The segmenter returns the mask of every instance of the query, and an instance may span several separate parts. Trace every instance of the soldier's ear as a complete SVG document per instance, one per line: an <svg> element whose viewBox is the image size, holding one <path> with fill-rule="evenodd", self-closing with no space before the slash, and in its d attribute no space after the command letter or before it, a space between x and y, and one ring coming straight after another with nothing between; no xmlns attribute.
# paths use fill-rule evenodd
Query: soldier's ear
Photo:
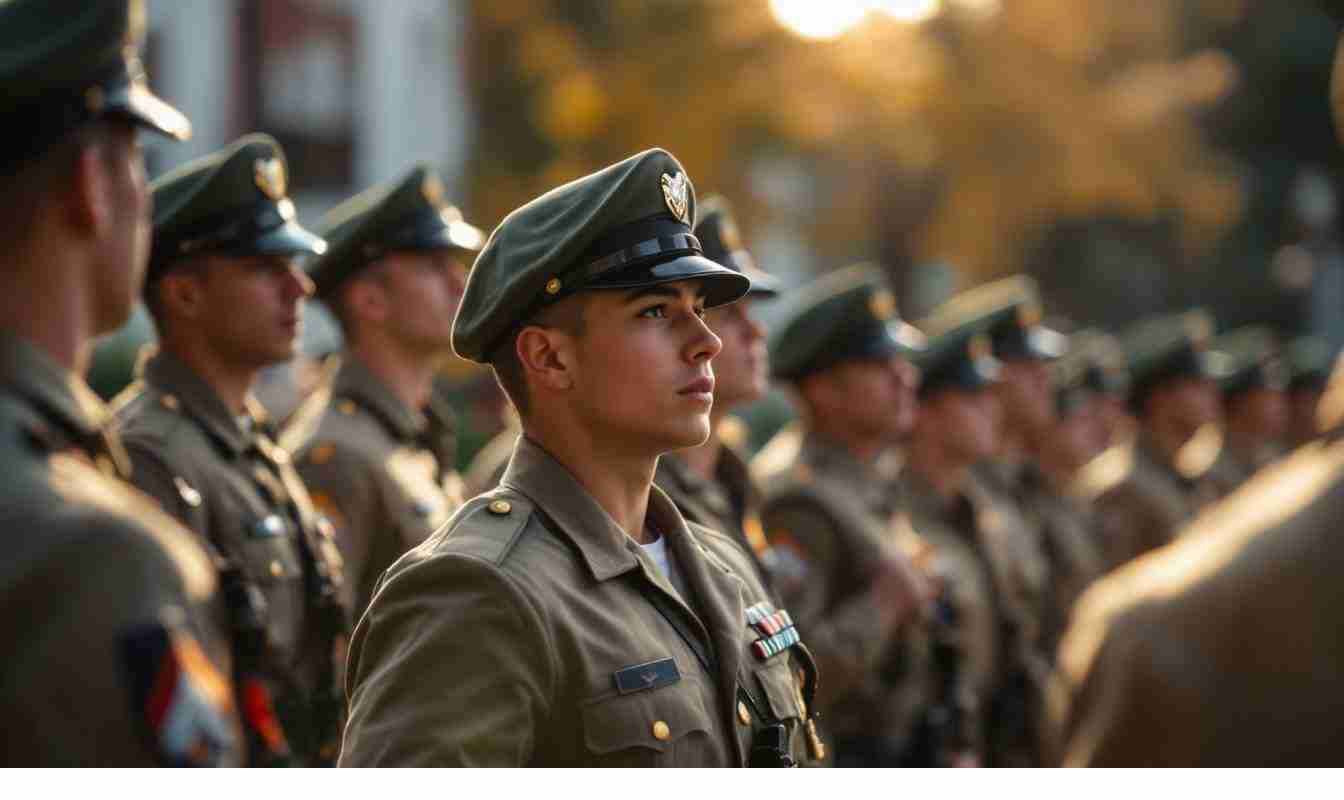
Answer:
<svg viewBox="0 0 1344 800"><path fill-rule="evenodd" d="M390 318L392 311L387 293L381 283L373 278L370 273L351 278L341 290L343 305L349 315L361 320L377 323L384 323Z"/></svg>
<svg viewBox="0 0 1344 800"><path fill-rule="evenodd" d="M558 328L539 325L528 325L521 330L515 340L516 356L529 386L538 386L554 391L564 391L573 387L575 382L573 336Z"/></svg>
<svg viewBox="0 0 1344 800"><path fill-rule="evenodd" d="M82 143L75 152L75 161L71 176L71 187L68 206L70 222L76 227L99 236L106 233L114 223L114 210L116 199L114 195L114 180L111 174L109 161L100 150L104 143L96 141Z"/></svg>
<svg viewBox="0 0 1344 800"><path fill-rule="evenodd" d="M177 269L169 272L161 278L157 289L163 308L174 317L189 319L197 319L201 314L205 305L204 291L196 269Z"/></svg>

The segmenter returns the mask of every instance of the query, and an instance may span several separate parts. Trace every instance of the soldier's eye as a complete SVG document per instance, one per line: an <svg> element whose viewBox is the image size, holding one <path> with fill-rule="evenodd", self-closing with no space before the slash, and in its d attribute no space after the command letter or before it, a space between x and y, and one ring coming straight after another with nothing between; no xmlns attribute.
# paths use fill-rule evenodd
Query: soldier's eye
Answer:
<svg viewBox="0 0 1344 800"><path fill-rule="evenodd" d="M638 315L646 318L666 318L666 307L661 304L644 309Z"/></svg>

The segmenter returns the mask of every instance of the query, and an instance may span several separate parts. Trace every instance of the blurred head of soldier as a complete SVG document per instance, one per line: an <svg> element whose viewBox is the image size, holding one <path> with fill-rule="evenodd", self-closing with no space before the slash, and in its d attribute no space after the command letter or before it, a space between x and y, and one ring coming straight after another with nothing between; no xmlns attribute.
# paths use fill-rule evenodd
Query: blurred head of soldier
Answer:
<svg viewBox="0 0 1344 800"><path fill-rule="evenodd" d="M994 389L1001 373L1001 364L993 355L993 348L982 317L978 315L948 315L939 310L929 320L920 322L920 328L929 331L929 346L917 359L923 378L919 393L919 411L910 448L910 464L938 484L944 478L956 480L965 468L993 456L1000 448L1003 412L999 398Z"/></svg>
<svg viewBox="0 0 1344 800"><path fill-rule="evenodd" d="M1286 390L1287 418L1285 436L1285 442L1290 446L1299 446L1316 438L1320 432L1318 421L1318 408L1328 382L1334 359L1334 354L1326 340L1313 336L1304 336L1291 341L1286 348L1288 380Z"/></svg>
<svg viewBox="0 0 1344 800"><path fill-rule="evenodd" d="M485 233L465 221L461 212L445 201L442 180L430 166L421 163L398 181L371 188L336 207L325 216L320 231L330 247L311 262L309 271L318 293L340 320L348 343L357 350L398 351L410 357L430 357L450 350L452 329L472 261L485 243Z"/></svg>
<svg viewBox="0 0 1344 800"><path fill-rule="evenodd" d="M0 228L9 249L3 316L13 324L30 327L24 320L46 318L47 325L75 335L55 350L73 353L73 342L114 329L128 318L143 279L150 239L150 201L138 132L143 127L182 140L191 134L187 118L150 92L136 54L145 32L144 4L130 1L91 3L74 0L11 0L0 5L0 127L5 144L0 150L0 196L7 200Z"/></svg>
<svg viewBox="0 0 1344 800"><path fill-rule="evenodd" d="M751 280L751 291L738 302L706 310L705 322L722 343L722 348L712 361L715 380L713 413L717 418L735 407L759 400L768 391L769 361L765 327L752 315L756 305L777 297L779 293L777 283L769 274L758 268L743 243L730 204L721 196L709 196L702 201L694 233L700 243L705 257L721 265L747 275Z"/></svg>
<svg viewBox="0 0 1344 800"><path fill-rule="evenodd" d="M1117 338L1097 329L1084 329L1069 336L1069 351L1083 360L1082 384L1092 392L1105 447L1129 440L1135 423L1129 408L1130 379L1125 352Z"/></svg>
<svg viewBox="0 0 1344 800"><path fill-rule="evenodd" d="M1088 336L1070 336L1067 353L1052 364L1052 382L1054 389L1053 421L1044 435L1035 440L1034 452L1041 467L1049 474L1065 480L1105 449L1110 442L1105 420L1106 395L1096 386L1094 371L1097 366L1097 357Z"/></svg>
<svg viewBox="0 0 1344 800"><path fill-rule="evenodd" d="M1216 349L1228 354L1232 360L1230 373L1221 381L1225 435L1230 446L1253 448L1278 443L1287 432L1288 410L1286 390L1289 378L1276 335L1271 330L1261 327L1250 327L1227 333L1215 341Z"/></svg>
<svg viewBox="0 0 1344 800"><path fill-rule="evenodd" d="M1173 448L1190 440L1202 427L1221 421L1221 396L1218 382L1230 372L1230 358L1225 354L1210 347L1214 320L1201 309L1144 321L1126 333L1124 343L1131 378L1130 405L1143 431Z"/></svg>
<svg viewBox="0 0 1344 800"><path fill-rule="evenodd" d="M895 298L882 271L874 265L858 264L827 275L799 291L793 315L784 323L770 345L773 375L795 387L811 427L834 438L862 457L871 457L907 437L915 423L919 374L910 357L924 348L924 335L898 317Z"/></svg>
<svg viewBox="0 0 1344 800"><path fill-rule="evenodd" d="M636 458L702 444L709 435L714 383L710 362L722 345L704 321L706 311L740 299L750 288L749 279L706 258L691 231L697 208L693 186L679 163L669 153L654 148L557 188L513 211L494 231L472 267L451 339L458 356L492 365L501 386L519 412L524 431L549 447L563 442L566 459L576 452Z"/></svg>
<svg viewBox="0 0 1344 800"><path fill-rule="evenodd" d="M181 165L153 182L154 222L149 272L144 293L147 307L157 326L162 347L177 354L204 374L233 373L250 376L263 367L290 359L296 352L302 320L302 300L313 292L312 282L300 268L299 257L325 252L325 242L298 224L294 205L288 196L287 162L277 141L263 134L249 134L220 151Z"/></svg>

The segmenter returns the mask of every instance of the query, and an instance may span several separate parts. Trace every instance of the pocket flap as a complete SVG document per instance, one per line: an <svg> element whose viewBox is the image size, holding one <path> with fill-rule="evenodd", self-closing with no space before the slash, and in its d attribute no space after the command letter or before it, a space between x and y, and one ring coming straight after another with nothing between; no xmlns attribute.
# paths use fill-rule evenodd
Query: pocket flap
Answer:
<svg viewBox="0 0 1344 800"><path fill-rule="evenodd" d="M777 719L782 720L802 717L798 699L798 686L793 676L789 659L782 655L766 662L760 667L753 670L757 680L769 703L772 712Z"/></svg>
<svg viewBox="0 0 1344 800"><path fill-rule="evenodd" d="M673 744L693 731L710 732L710 719L701 697L700 688L693 679L684 678L678 682L658 689L608 697L589 703L582 711L585 742L591 752L601 754L634 747L664 752Z"/></svg>

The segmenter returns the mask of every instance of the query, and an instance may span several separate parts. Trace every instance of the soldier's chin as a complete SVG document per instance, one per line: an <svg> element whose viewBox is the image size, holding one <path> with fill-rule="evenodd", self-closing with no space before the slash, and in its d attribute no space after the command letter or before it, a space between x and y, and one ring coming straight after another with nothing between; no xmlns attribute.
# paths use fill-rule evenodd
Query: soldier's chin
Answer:
<svg viewBox="0 0 1344 800"><path fill-rule="evenodd" d="M666 428L667 450L677 450L696 447L703 444L708 440L711 430L709 412L699 413L681 420L674 427L670 425Z"/></svg>

